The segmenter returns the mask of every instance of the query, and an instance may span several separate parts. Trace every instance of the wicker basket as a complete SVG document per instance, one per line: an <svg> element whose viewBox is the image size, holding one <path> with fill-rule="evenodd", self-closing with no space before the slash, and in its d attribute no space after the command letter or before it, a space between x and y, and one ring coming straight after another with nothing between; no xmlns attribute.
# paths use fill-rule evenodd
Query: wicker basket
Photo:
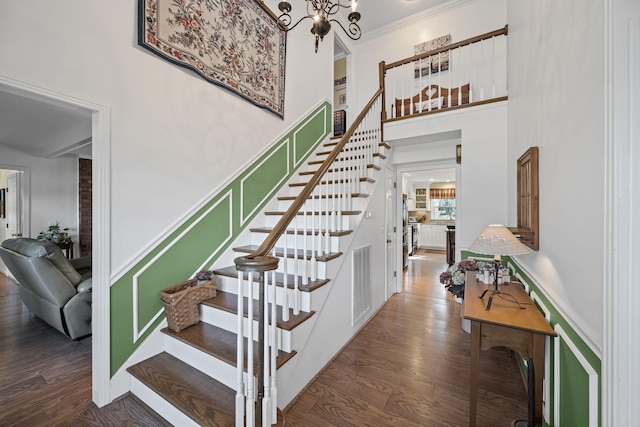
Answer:
<svg viewBox="0 0 640 427"><path fill-rule="evenodd" d="M175 332L179 332L186 328L199 322L198 304L205 300L216 296L216 288L214 280L202 283L199 283L194 279L188 281L182 282L165 289L160 292L168 323L168 327Z"/></svg>

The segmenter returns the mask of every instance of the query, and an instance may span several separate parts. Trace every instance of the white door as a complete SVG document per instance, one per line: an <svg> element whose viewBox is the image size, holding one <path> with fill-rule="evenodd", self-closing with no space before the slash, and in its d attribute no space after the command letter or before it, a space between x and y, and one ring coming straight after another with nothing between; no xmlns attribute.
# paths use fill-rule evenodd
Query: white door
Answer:
<svg viewBox="0 0 640 427"><path fill-rule="evenodd" d="M395 268L396 254L396 244L395 240L396 234L394 230L395 224L394 214L395 210L395 173L391 170L387 168L386 185L386 216L385 220L386 250L386 300L396 292L395 282L396 266Z"/></svg>
<svg viewBox="0 0 640 427"><path fill-rule="evenodd" d="M9 238L21 237L22 233L20 197L21 187L21 171L7 176L6 210L7 216L7 232L6 236Z"/></svg>

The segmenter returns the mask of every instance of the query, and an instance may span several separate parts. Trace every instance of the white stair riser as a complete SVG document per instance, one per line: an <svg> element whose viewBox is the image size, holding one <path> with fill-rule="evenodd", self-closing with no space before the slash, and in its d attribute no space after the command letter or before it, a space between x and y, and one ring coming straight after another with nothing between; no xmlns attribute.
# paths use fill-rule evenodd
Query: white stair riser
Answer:
<svg viewBox="0 0 640 427"><path fill-rule="evenodd" d="M278 268L277 266L276 272L283 273L286 265L287 273L290 274L295 274L295 266L293 262L293 258L287 258L286 264L281 256L279 258ZM316 264L316 278L322 280L327 278L326 267L326 262L317 260L315 264ZM306 267L308 268L307 272L310 278L311 272L310 267ZM298 275L302 275L303 270L301 268ZM319 251L320 255L324 255L323 251ZM300 260L299 263L303 263Z"/></svg>
<svg viewBox="0 0 640 427"><path fill-rule="evenodd" d="M292 249L296 247L300 250L306 249L308 251L321 249L324 250L326 242L325 241L326 237L316 235L306 235L302 233L302 229L298 229L298 235L290 234L286 233L287 248ZM329 244L330 252L340 252L340 236L329 236ZM253 233L251 244L256 245L261 245L266 235L265 233ZM282 236L276 244L277 248L284 248L284 239Z"/></svg>
<svg viewBox="0 0 640 427"><path fill-rule="evenodd" d="M357 182L359 178L374 178L377 172L376 168L359 165L354 169L348 167L345 171L342 165L337 168L329 170L321 180L324 181L346 180L351 181L355 179ZM313 174L307 173L299 173L298 176L305 182L310 180ZM319 166L313 169L314 173ZM323 188L322 192L324 195L325 191Z"/></svg>
<svg viewBox="0 0 640 427"><path fill-rule="evenodd" d="M349 197L345 200L338 198L329 198L329 204L328 208L326 202L324 199L320 205L317 200L313 202L309 200L305 207L305 211L310 212L328 211L330 212L334 211L359 210L366 204L365 198L355 197ZM291 200L279 200L277 210L283 212L287 211L292 202ZM308 213L307 216L310 223L310 214Z"/></svg>
<svg viewBox="0 0 640 427"><path fill-rule="evenodd" d="M233 389L237 387L237 375L235 366L229 364L221 360L211 356L199 350L192 346L170 336L165 336L165 351L182 361L197 369L220 382Z"/></svg>
<svg viewBox="0 0 640 427"><path fill-rule="evenodd" d="M339 215L334 214L335 219L333 223L336 226L331 227L332 224L331 219L332 214L328 216L329 222L327 223L327 215L314 215L313 220L312 220L311 215L307 215L306 227L303 215L298 215L295 220L299 228L311 228L313 227L317 229L325 230L328 224L330 231L341 230L350 230L350 215L343 215L341 220L338 219ZM266 215L265 227L274 227L278 222L282 216L280 215ZM288 228L294 228L295 224L291 223Z"/></svg>
<svg viewBox="0 0 640 427"><path fill-rule="evenodd" d="M148 387L134 376L131 376L130 392L137 397L161 416L171 424L177 426L192 427L199 427L199 424L186 415Z"/></svg>
<svg viewBox="0 0 640 427"><path fill-rule="evenodd" d="M201 305L200 308L200 321L214 325L230 332L237 333L237 318L236 314L221 310L213 307ZM292 352L291 341L291 335L293 331L284 331L277 327L278 345L278 349L288 352ZM252 323L254 340L257 340L258 334L258 323L255 319ZM247 337L248 324L245 317L244 328L244 336Z"/></svg>
<svg viewBox="0 0 640 427"><path fill-rule="evenodd" d="M237 294L237 278L232 278L224 276L218 276L216 283L217 288L220 290L228 293ZM300 303L301 305L300 310L310 312L311 298L311 292L300 292ZM281 306L283 302L284 288L279 285L276 289L276 296L277 304ZM248 291L248 285L246 282L243 288L244 288L244 295L246 295ZM292 301L292 296L293 290L289 288L289 301ZM268 301L271 301L270 296Z"/></svg>
<svg viewBox="0 0 640 427"><path fill-rule="evenodd" d="M347 189L347 193L365 193L369 194L372 187L370 182L366 181L362 181L356 180L356 182L352 182L351 180L347 180L346 184L342 183L342 179L338 179L337 184ZM301 191L305 187L296 185L288 187L289 189L289 195L293 196L297 196ZM309 177L302 176L296 181L302 183L306 183L309 181ZM330 179L328 181L332 182L334 180ZM323 188L323 195L325 191ZM316 198L316 204L317 202L317 196ZM333 185L332 183L328 185Z"/></svg>

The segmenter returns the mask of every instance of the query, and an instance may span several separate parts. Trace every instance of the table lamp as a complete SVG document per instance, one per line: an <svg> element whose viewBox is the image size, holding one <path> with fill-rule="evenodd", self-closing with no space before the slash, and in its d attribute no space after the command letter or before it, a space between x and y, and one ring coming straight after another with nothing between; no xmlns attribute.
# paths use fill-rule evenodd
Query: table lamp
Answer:
<svg viewBox="0 0 640 427"><path fill-rule="evenodd" d="M490 224L485 229L469 248L469 251L479 254L494 255L494 288L491 293L487 302L486 311L490 310L494 295L511 295L500 292L498 285L498 274L501 263L501 255L521 255L530 253L528 248L517 239L504 225L494 224ZM483 298L488 290L485 290L479 298ZM516 303L518 302L512 297Z"/></svg>

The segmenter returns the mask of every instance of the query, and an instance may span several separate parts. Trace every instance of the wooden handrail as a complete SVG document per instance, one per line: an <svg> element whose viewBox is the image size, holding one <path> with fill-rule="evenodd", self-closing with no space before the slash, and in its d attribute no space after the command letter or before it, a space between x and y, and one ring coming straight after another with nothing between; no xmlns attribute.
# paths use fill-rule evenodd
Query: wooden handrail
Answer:
<svg viewBox="0 0 640 427"><path fill-rule="evenodd" d="M440 53L449 51L461 47L465 46L490 38L501 35L508 35L508 25L505 25L505 27L497 30L480 35L449 45L401 60L385 65L385 70L393 68L435 55Z"/></svg>
<svg viewBox="0 0 640 427"><path fill-rule="evenodd" d="M383 89L379 88L334 148L297 197L292 203L280 220L267 236L259 248L252 253L246 256L235 259L236 267L243 265L244 271L253 270L251 267L248 267L244 264L257 257L268 257L270 252L276 244L281 235L285 233L289 223L293 220L315 188L321 181L323 176L329 169L362 121L377 99L382 94ZM252 263L254 268L256 263Z"/></svg>

